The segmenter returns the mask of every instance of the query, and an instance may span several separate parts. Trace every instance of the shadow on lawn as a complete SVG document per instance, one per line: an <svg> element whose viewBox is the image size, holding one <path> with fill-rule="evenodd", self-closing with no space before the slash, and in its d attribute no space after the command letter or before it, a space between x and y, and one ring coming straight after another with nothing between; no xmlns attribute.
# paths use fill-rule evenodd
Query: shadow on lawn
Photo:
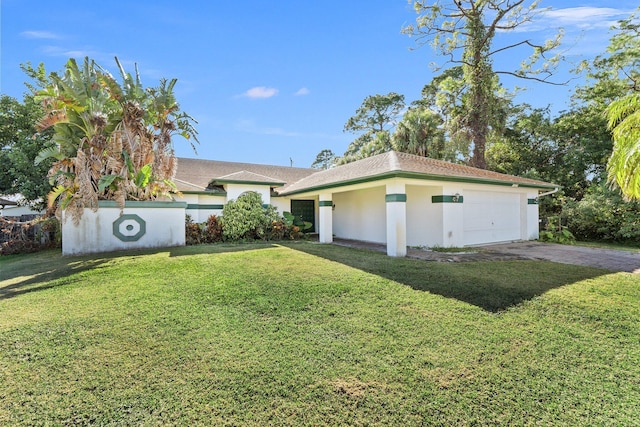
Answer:
<svg viewBox="0 0 640 427"><path fill-rule="evenodd" d="M71 275L98 268L111 261L123 257L131 257L168 252L171 257L185 256L201 254L224 253L263 249L277 246L270 242L268 243L226 244L199 245L170 248L158 248L120 251L81 256L62 256L60 250L52 250L23 255L8 256L0 266L0 300L7 299L32 292L40 291L72 283Z"/></svg>
<svg viewBox="0 0 640 427"><path fill-rule="evenodd" d="M499 312L527 301L548 291L586 279L611 273L600 269L562 264L544 261L487 261L456 263L444 263L405 258L391 258L382 253L365 249L350 248L334 245L309 244L303 245L285 244L287 247L339 263L407 285L416 290L425 291L471 304L493 313Z"/></svg>
<svg viewBox="0 0 640 427"><path fill-rule="evenodd" d="M16 262L8 263L2 266L0 273L0 300L6 299L32 292L44 290L67 284L70 281L61 280L74 274L98 267L111 259L104 257L99 258L79 257L63 257L58 249L24 256L20 255Z"/></svg>

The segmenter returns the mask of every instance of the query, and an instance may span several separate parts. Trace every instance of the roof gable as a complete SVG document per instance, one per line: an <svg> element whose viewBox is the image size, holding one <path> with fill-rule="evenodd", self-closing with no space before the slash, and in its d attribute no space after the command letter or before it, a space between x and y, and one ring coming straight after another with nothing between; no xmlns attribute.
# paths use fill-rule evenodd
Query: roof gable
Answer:
<svg viewBox="0 0 640 427"><path fill-rule="evenodd" d="M260 182L262 184L285 184L295 182L306 176L315 173L316 169L268 165L247 163L183 158L178 158L178 164L176 176L174 180L179 190L185 192L199 192L206 191L210 183L237 174L238 182L242 181L246 183ZM259 176L251 180L247 174L254 174Z"/></svg>
<svg viewBox="0 0 640 427"><path fill-rule="evenodd" d="M241 171L222 176L211 181L211 184L235 183L252 184L276 186L283 186L285 183L281 181L259 174L243 170Z"/></svg>

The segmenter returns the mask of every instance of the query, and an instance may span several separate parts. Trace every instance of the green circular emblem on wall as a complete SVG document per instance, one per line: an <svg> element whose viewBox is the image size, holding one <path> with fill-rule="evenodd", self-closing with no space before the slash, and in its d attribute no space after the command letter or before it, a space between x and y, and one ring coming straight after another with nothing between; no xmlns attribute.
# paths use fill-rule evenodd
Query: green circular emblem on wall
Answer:
<svg viewBox="0 0 640 427"><path fill-rule="evenodd" d="M122 241L129 242L138 241L146 232L146 222L136 214L123 214L118 219L113 222L113 235Z"/></svg>

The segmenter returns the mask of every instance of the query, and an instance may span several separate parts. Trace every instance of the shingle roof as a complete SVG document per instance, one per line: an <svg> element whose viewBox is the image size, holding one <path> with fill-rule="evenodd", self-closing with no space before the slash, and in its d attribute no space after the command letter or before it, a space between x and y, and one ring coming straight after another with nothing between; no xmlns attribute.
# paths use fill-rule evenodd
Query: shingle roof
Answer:
<svg viewBox="0 0 640 427"><path fill-rule="evenodd" d="M398 177L447 181L475 182L502 185L516 185L544 189L556 189L557 185L537 180L519 177L399 152L392 151L323 171L313 169L257 164L182 158L178 158L178 169L174 181L180 191L204 191L211 182L241 182L262 183L272 185L285 185L277 190L279 194L292 194L393 177Z"/></svg>
<svg viewBox="0 0 640 427"><path fill-rule="evenodd" d="M400 152L391 151L386 153L367 158L351 163L315 173L290 184L279 190L279 194L294 194L317 189L328 188L371 180L380 179L396 176L410 178L486 183L504 185L518 185L536 188L556 188L556 185L537 180L519 177L447 162Z"/></svg>
<svg viewBox="0 0 640 427"><path fill-rule="evenodd" d="M273 184L283 184L295 182L317 171L314 169L280 166L257 164L185 158L178 158L177 172L174 181L180 191L204 191L211 181L235 175L238 181L263 182ZM249 174L255 174L251 180L242 178L249 178ZM259 180L255 175L260 176Z"/></svg>
<svg viewBox="0 0 640 427"><path fill-rule="evenodd" d="M3 199L5 198L0 198L0 205L3 206L17 206L17 202L11 200Z"/></svg>
<svg viewBox="0 0 640 427"><path fill-rule="evenodd" d="M283 186L286 183L279 180L259 174L243 170L217 178L212 182L217 183L239 182L254 183L259 183L267 185Z"/></svg>

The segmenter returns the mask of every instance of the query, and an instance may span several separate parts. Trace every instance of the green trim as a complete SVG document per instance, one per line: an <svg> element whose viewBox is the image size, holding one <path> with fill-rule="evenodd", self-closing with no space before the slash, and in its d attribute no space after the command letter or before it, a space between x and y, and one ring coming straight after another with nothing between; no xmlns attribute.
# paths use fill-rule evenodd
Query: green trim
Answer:
<svg viewBox="0 0 640 427"><path fill-rule="evenodd" d="M112 229L113 235L120 240L124 242L132 242L137 241L146 234L146 222L136 214L123 214L117 219L113 222ZM136 234L132 235L126 235L122 233L121 228L122 224L126 221L133 221L139 224L140 228ZM124 228L128 231L132 230L133 226L129 225Z"/></svg>
<svg viewBox="0 0 640 427"><path fill-rule="evenodd" d="M463 203L463 196L445 195L434 195L436 196L432 196L432 203Z"/></svg>
<svg viewBox="0 0 640 427"><path fill-rule="evenodd" d="M187 202L161 201L125 201L125 208L181 208L185 209L187 206ZM116 201L108 200L99 200L98 203L98 207L103 208L119 208L119 207Z"/></svg>
<svg viewBox="0 0 640 427"><path fill-rule="evenodd" d="M224 205L222 204L187 204L186 210L187 209L196 210L200 209L201 210L207 209L205 210L219 210L223 209Z"/></svg>
<svg viewBox="0 0 640 427"><path fill-rule="evenodd" d="M226 196L227 192L205 190L203 191L181 191L182 194L198 195L219 196Z"/></svg>
<svg viewBox="0 0 640 427"><path fill-rule="evenodd" d="M323 201L319 201L319 207L333 207L333 203L332 201L322 200Z"/></svg>
<svg viewBox="0 0 640 427"><path fill-rule="evenodd" d="M223 179L216 179L211 182L217 184L240 184L253 185L270 186L281 187L285 185L285 183L281 182L257 181L234 180L230 179L231 180Z"/></svg>
<svg viewBox="0 0 640 427"><path fill-rule="evenodd" d="M456 177L412 172L396 171L392 171L372 176L343 181L324 185L313 186L306 188L289 192L284 192L280 195L290 195L306 193L322 190L378 181L385 179L398 178L422 180L431 180L449 182L457 182L483 184L512 187L514 183L523 188L550 189L560 188L555 184L544 184L538 185L518 182L494 180L488 179L468 177Z"/></svg>
<svg viewBox="0 0 640 427"><path fill-rule="evenodd" d="M389 203L390 202L406 202L407 200L407 196L408 195L399 193L397 194L386 194L385 197L385 202Z"/></svg>
<svg viewBox="0 0 640 427"><path fill-rule="evenodd" d="M534 198L533 199L529 198L528 201L528 205L537 205L538 203L538 199Z"/></svg>

